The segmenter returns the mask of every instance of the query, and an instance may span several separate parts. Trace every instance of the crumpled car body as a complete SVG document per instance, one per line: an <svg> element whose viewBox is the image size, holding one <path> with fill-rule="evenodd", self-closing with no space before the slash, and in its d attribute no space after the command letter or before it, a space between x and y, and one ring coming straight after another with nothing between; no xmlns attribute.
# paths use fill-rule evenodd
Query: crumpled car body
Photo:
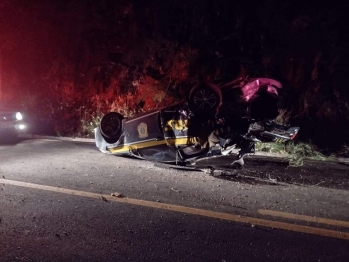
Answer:
<svg viewBox="0 0 349 262"><path fill-rule="evenodd" d="M209 84L199 84L193 87L188 99L179 103L131 117L127 119L115 112L108 112L102 119L100 126L95 129L95 142L97 147L101 152L110 154L131 156L152 161L175 163L179 165L193 165L197 159L219 155L226 155L231 153L233 149L240 149L238 156L240 163L244 155L254 152L254 145L258 142L284 142L294 139L299 131L299 127L290 127L276 124L273 120L278 115L278 89L282 88L280 82L266 78L256 78L248 81L235 83L220 87Z"/></svg>

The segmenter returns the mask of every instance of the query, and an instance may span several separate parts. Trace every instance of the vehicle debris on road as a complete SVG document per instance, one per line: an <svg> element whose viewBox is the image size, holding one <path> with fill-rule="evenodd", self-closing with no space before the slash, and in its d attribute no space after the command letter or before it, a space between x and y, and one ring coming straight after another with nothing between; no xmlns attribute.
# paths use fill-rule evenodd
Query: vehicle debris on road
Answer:
<svg viewBox="0 0 349 262"><path fill-rule="evenodd" d="M120 193L116 192L113 193L111 193L111 196L117 197L121 198L125 196Z"/></svg>

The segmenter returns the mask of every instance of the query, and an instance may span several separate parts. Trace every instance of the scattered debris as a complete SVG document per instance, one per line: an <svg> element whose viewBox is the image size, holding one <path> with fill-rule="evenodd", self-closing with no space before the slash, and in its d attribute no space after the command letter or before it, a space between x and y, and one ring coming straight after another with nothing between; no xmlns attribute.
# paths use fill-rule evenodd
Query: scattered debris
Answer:
<svg viewBox="0 0 349 262"><path fill-rule="evenodd" d="M172 187L170 189L175 192L179 192L181 191Z"/></svg>
<svg viewBox="0 0 349 262"><path fill-rule="evenodd" d="M227 174L220 170L213 170L210 175L215 176L215 177L218 176L226 175Z"/></svg>
<svg viewBox="0 0 349 262"><path fill-rule="evenodd" d="M313 185L313 186L317 186L323 183L325 183L325 181L322 181L318 183Z"/></svg>
<svg viewBox="0 0 349 262"><path fill-rule="evenodd" d="M247 208L235 205L232 205L232 207L242 209L247 210Z"/></svg>
<svg viewBox="0 0 349 262"><path fill-rule="evenodd" d="M213 175L214 168L210 167L201 169L204 173L209 175Z"/></svg>
<svg viewBox="0 0 349 262"><path fill-rule="evenodd" d="M120 198L124 197L125 196L120 193L116 192L112 193L111 192L111 196L112 196Z"/></svg>
<svg viewBox="0 0 349 262"><path fill-rule="evenodd" d="M100 196L100 199L106 202L108 202L106 198L102 196Z"/></svg>
<svg viewBox="0 0 349 262"><path fill-rule="evenodd" d="M240 176L237 170L222 170L224 171L220 171L220 176L224 176L229 177L229 176L239 178L237 177L241 177Z"/></svg>
<svg viewBox="0 0 349 262"><path fill-rule="evenodd" d="M274 179L270 177L270 173L268 176L269 176L269 180L274 183L277 184L277 179Z"/></svg>

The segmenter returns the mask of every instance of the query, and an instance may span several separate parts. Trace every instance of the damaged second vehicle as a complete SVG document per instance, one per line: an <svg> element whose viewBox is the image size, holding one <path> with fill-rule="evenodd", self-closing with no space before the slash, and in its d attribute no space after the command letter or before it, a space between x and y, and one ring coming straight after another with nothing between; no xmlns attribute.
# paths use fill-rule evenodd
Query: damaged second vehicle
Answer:
<svg viewBox="0 0 349 262"><path fill-rule="evenodd" d="M209 83L200 83L193 87L187 100L170 106L127 118L116 112L110 112L104 115L99 126L95 130L95 142L100 152L117 155L125 155L153 161L175 164L185 166L195 166L197 159L231 154L234 150L239 149L237 157L231 164L240 166L244 165L243 157L247 154L254 153L256 142L284 142L294 139L300 127L289 127L277 124L274 120L278 116L279 104L278 90L282 87L281 83L273 79L265 78L251 78L238 79L224 85L219 86Z"/></svg>

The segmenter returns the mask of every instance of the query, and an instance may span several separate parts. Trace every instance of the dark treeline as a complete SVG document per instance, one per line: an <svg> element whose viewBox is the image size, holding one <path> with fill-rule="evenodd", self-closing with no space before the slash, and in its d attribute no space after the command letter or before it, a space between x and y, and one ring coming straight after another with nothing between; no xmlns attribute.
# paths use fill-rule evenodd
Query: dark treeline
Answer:
<svg viewBox="0 0 349 262"><path fill-rule="evenodd" d="M203 78L220 84L244 75L276 78L282 82L284 88L281 92L282 114L291 124L301 126L300 140L310 141L324 150L338 150L345 144L349 145L348 131L349 121L349 95L347 81L349 62L349 37L348 4L338 2L313 4L306 1L230 1L226 0L200 1L171 0L167 1L82 0L48 1L0 0L0 46L1 78L0 92L1 100L19 104L26 110L51 120L54 130L62 134L73 133L80 129L82 117L85 121L114 109L128 116L182 99L198 79Z"/></svg>

